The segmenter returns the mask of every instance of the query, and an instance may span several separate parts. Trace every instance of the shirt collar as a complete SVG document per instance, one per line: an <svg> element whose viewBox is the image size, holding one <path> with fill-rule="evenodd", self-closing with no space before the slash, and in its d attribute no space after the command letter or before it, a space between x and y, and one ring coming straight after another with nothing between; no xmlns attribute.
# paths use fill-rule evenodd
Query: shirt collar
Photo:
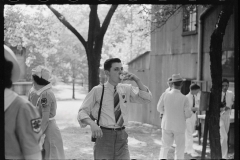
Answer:
<svg viewBox="0 0 240 160"><path fill-rule="evenodd" d="M107 81L105 84L106 84L106 86L112 90L114 90L114 86ZM118 88L118 84L116 87Z"/></svg>
<svg viewBox="0 0 240 160"><path fill-rule="evenodd" d="M6 88L4 91L4 111L6 111L6 110L15 99L18 95L14 92L11 90Z"/></svg>
<svg viewBox="0 0 240 160"><path fill-rule="evenodd" d="M172 87L171 91L176 92L180 92L180 90L173 88Z"/></svg>
<svg viewBox="0 0 240 160"><path fill-rule="evenodd" d="M169 87L164 91L168 91L166 92L171 91L171 88Z"/></svg>
<svg viewBox="0 0 240 160"><path fill-rule="evenodd" d="M52 87L51 83L47 85L40 89L36 91L36 94L39 95L44 91Z"/></svg>

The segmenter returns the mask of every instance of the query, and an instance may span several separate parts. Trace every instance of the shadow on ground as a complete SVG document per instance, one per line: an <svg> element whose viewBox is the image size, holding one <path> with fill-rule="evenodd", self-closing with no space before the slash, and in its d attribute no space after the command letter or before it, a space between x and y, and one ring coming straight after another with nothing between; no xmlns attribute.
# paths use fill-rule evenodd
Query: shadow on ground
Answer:
<svg viewBox="0 0 240 160"><path fill-rule="evenodd" d="M148 125L141 124L139 123L131 122L126 129L129 136L128 141L131 159L158 159L159 155L160 148L162 143L161 140L161 132L158 128ZM88 125L86 128L74 127L67 127L61 130L62 137L63 137L66 159L93 159L93 147L94 143L91 142L91 131ZM168 159L174 159L174 146L169 150ZM190 155L185 154L185 159L193 159ZM209 153L207 153L206 159L210 159ZM201 151L196 151L201 155ZM201 159L200 158L195 159Z"/></svg>
<svg viewBox="0 0 240 160"><path fill-rule="evenodd" d="M78 123L77 118L78 111L87 92L88 92L86 87L76 86L75 98L78 100L72 100L72 87L73 86L61 83L57 83L59 84L53 87L54 93L56 97L57 101L57 114L55 118L61 132L63 139L66 159L93 159L93 147L94 143L91 142L91 131L89 125L85 128L80 128ZM136 122L129 122L129 125L125 128L129 136L128 141L131 159L158 159L161 145L162 145L161 138L161 130L157 127L147 124L143 124ZM202 146L197 144L198 140L196 137L194 140L194 149L201 155ZM175 148L173 147L169 150L168 159L174 159L174 152ZM209 144L208 144L206 152L206 159L210 159L210 155ZM189 155L185 154L185 159L195 159Z"/></svg>

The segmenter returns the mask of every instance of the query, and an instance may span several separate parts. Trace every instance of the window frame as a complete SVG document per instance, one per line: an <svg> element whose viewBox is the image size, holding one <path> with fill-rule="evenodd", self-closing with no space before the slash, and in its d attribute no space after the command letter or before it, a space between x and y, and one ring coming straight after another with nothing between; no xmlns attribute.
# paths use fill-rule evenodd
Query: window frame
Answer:
<svg viewBox="0 0 240 160"><path fill-rule="evenodd" d="M226 50L222 50L222 65L221 63L222 67L222 77L228 79L230 83L231 82L234 82L235 78L234 65L235 60L234 62L235 57L234 50L232 49L228 49ZM226 61L229 61L232 57L233 59L233 64L232 69L231 67L229 71L225 71L227 70L227 66ZM224 56L226 57L225 62L223 62L223 58ZM229 56L232 54L234 56ZM230 74L225 74L228 73Z"/></svg>
<svg viewBox="0 0 240 160"><path fill-rule="evenodd" d="M197 5L195 5L196 9L196 21L195 25L196 29L191 31L184 31L184 25L186 24L185 21L184 17L187 4L186 6L185 4L182 8L182 36L193 35L198 33L198 9ZM188 23L193 23L191 22L190 22Z"/></svg>

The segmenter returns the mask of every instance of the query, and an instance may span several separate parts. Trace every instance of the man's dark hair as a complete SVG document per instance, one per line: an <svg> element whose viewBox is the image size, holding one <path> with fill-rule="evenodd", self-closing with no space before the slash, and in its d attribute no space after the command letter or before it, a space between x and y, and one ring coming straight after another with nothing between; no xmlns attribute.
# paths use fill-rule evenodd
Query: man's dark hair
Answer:
<svg viewBox="0 0 240 160"><path fill-rule="evenodd" d="M11 78L12 74L13 64L12 62L7 60L4 58L4 89L7 88L11 88L12 86L12 82Z"/></svg>
<svg viewBox="0 0 240 160"><path fill-rule="evenodd" d="M183 81L176 81L178 82L173 82L173 85L178 87L181 86Z"/></svg>
<svg viewBox="0 0 240 160"><path fill-rule="evenodd" d="M111 59L107 59L104 63L104 70L106 70L110 71L111 66L112 68L112 63L121 63L121 60L118 58L109 58Z"/></svg>
<svg viewBox="0 0 240 160"><path fill-rule="evenodd" d="M49 84L51 82L49 82L42 78L40 78L36 75L32 75L34 81L39 85L44 85L45 86Z"/></svg>
<svg viewBox="0 0 240 160"><path fill-rule="evenodd" d="M226 82L226 83L230 84L229 83L228 79L224 78L222 81L222 83Z"/></svg>
<svg viewBox="0 0 240 160"><path fill-rule="evenodd" d="M195 90L200 89L200 86L194 83L192 84L191 84L189 88L191 89L189 90Z"/></svg>

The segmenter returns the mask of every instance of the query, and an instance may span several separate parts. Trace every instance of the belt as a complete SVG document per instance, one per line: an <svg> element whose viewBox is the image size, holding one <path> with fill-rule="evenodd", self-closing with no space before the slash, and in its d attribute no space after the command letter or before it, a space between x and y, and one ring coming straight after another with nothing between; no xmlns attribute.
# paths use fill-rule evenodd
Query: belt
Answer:
<svg viewBox="0 0 240 160"><path fill-rule="evenodd" d="M125 127L124 126L120 128L108 128L100 126L101 129L111 130L114 131L120 131L125 129Z"/></svg>
<svg viewBox="0 0 240 160"><path fill-rule="evenodd" d="M49 121L56 119L53 117L48 119L50 120Z"/></svg>

